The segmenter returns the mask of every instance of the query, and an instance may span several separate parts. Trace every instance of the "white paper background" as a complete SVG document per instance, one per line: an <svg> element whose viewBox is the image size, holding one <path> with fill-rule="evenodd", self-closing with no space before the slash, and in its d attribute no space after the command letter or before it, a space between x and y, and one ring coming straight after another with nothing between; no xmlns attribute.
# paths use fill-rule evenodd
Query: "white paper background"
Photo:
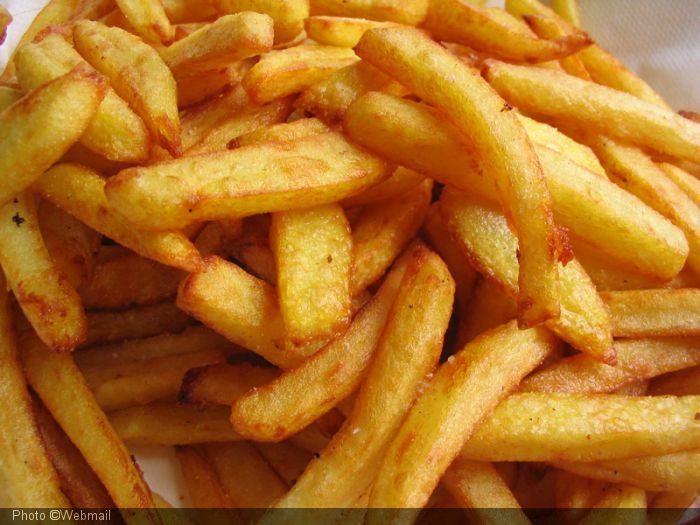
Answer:
<svg viewBox="0 0 700 525"><path fill-rule="evenodd" d="M584 28L602 45L611 51L630 68L638 73L666 98L677 109L686 109L700 111L700 92L697 88L700 83L700 0L579 0ZM133 450L149 483L158 493L175 506L188 506L189 501L183 488L181 474L173 456L172 450L155 447L140 447ZM4 67L11 50L41 7L45 4L46 0L0 0L0 5L7 7L15 19L9 29L7 41L0 49L0 69ZM502 1L490 1L491 5L503 5Z"/></svg>

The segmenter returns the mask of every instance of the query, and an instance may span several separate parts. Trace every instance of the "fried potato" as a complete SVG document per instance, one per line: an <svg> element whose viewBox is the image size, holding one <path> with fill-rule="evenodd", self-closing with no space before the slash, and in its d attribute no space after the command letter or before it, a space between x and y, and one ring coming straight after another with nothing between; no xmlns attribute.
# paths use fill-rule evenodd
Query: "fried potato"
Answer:
<svg viewBox="0 0 700 525"><path fill-rule="evenodd" d="M482 280L475 285L473 293L464 310L460 311L457 341L457 346L460 347L471 341L485 331L490 330L515 318L517 314L515 301L507 295L492 280Z"/></svg>
<svg viewBox="0 0 700 525"><path fill-rule="evenodd" d="M239 217L275 211L303 208L333 202L356 193L387 178L390 173L383 162L348 143L340 134L332 132L292 142L262 144L216 154L190 157L153 166L125 170L108 181L105 189L110 203L117 212L128 217L132 223L151 229L166 229L182 227L197 221ZM167 181L178 180L177 184L163 184Z"/></svg>
<svg viewBox="0 0 700 525"><path fill-rule="evenodd" d="M175 81L169 69L155 50L136 37L119 28L108 28L100 23L82 20L74 25L73 34L76 49L88 63L107 77L116 93L127 102L142 119L156 142L176 158L182 154L182 149L180 123L177 108L177 90Z"/></svg>
<svg viewBox="0 0 700 525"><path fill-rule="evenodd" d="M148 258L154 259L166 265L173 266L191 271L199 267L201 260L198 252L191 242L180 232L158 232L140 231L129 224L111 208L105 195L105 181L97 173L76 164L60 164L52 168L37 180L33 186L43 197L106 236Z"/></svg>
<svg viewBox="0 0 700 525"><path fill-rule="evenodd" d="M414 189L392 202L381 202L367 206L353 228L353 267L350 285L350 289L353 296L357 295L379 279L397 256L401 253L418 231L427 213L432 195L432 181L427 179Z"/></svg>
<svg viewBox="0 0 700 525"><path fill-rule="evenodd" d="M104 485L117 507L148 509L153 507L153 500L149 489L126 448L112 428L103 412L99 408L70 355L52 352L35 337L31 335L22 341L22 356L29 383L42 400L56 421L80 451L87 462ZM142 523L161 523L156 513L144 509L137 520ZM124 515L128 523L137 519L129 521L129 515Z"/></svg>
<svg viewBox="0 0 700 525"><path fill-rule="evenodd" d="M4 276L0 276L0 337L0 401L4 407L0 414L0 424L7 431L0 433L0 454L3 459L0 469L0 477L3 493L0 497L0 504L8 506L69 508L71 505L61 490L57 473L50 460L32 412L32 401L29 395L24 374L17 350Z"/></svg>
<svg viewBox="0 0 700 525"><path fill-rule="evenodd" d="M415 247L409 250L395 265L384 281L378 292L356 316L347 331L298 366L284 373L277 379L248 392L232 405L231 421L235 429L244 436L257 441L279 441L295 433L329 411L358 388L364 378L364 372L369 364L383 330L408 264L416 251Z"/></svg>
<svg viewBox="0 0 700 525"><path fill-rule="evenodd" d="M213 365L190 369L183 378L178 400L182 403L190 403L198 405L232 405L249 391L270 383L280 375L279 370L274 368L253 363L242 362L238 364Z"/></svg>
<svg viewBox="0 0 700 525"><path fill-rule="evenodd" d="M180 466L188 492L193 503L196 507L210 509L227 508L228 504L223 488L213 467L194 446L175 446L175 454Z"/></svg>
<svg viewBox="0 0 700 525"><path fill-rule="evenodd" d="M119 162L142 162L147 159L150 143L147 129L141 120L113 90L108 87L105 95L92 120L80 139L81 143L92 151L99 154L112 161ZM69 72L75 67L82 64L90 67L61 34L54 33L47 36L38 42L28 44L18 51L15 60L18 80L25 91L34 89Z"/></svg>
<svg viewBox="0 0 700 525"><path fill-rule="evenodd" d="M351 310L350 279L352 265L353 243L349 226L342 209L338 204L329 204L301 210L273 213L270 234L270 244L275 257L278 275L277 284L281 312L288 340L293 346L315 340L324 340L336 335L349 325Z"/></svg>
<svg viewBox="0 0 700 525"><path fill-rule="evenodd" d="M556 339L543 328L519 331L515 321L484 334L468 345L439 368L411 409L388 450L375 482L370 499L370 506L382 508L419 507L425 504L442 475L458 454L463 442L473 433L480 423L517 385L521 379L538 365L556 345ZM416 461L423 461L423 468L417 472L412 468ZM410 469L412 474L405 474Z"/></svg>
<svg viewBox="0 0 700 525"><path fill-rule="evenodd" d="M418 31L407 28L378 28L365 33L356 49L357 54L408 87L410 91L444 111L453 124L472 142L488 175L495 182L503 206L512 221L520 239L519 296L518 301L519 319L523 326L529 326L559 315L559 280L557 266L559 242L553 219L549 195L541 166L523 128L510 111L504 111L504 102L481 78L453 55ZM517 174L509 165L518 165Z"/></svg>
<svg viewBox="0 0 700 525"><path fill-rule="evenodd" d="M542 15L534 14L522 16L528 25L538 37L548 40L555 41L567 35L567 31L563 28L553 19ZM571 75L576 76L585 80L591 80L591 77L577 53L559 60L559 63L564 71Z"/></svg>
<svg viewBox="0 0 700 525"><path fill-rule="evenodd" d="M581 27L580 14L576 0L553 0L552 5L552 9L571 24L577 27Z"/></svg>
<svg viewBox="0 0 700 525"><path fill-rule="evenodd" d="M429 1L425 0L407 0L401 1L393 0L310 0L311 8L311 15L326 15L367 19L381 21L392 21L400 24L413 25L418 25L424 20L427 13Z"/></svg>
<svg viewBox="0 0 700 525"><path fill-rule="evenodd" d="M651 384L649 390L649 395L700 395L700 367L695 367L669 374L655 379Z"/></svg>
<svg viewBox="0 0 700 525"><path fill-rule="evenodd" d="M224 16L171 45L162 52L161 56L176 77L183 73L190 75L196 72L226 67L237 61L261 54L271 50L273 43L273 23L271 18L263 14L248 12Z"/></svg>
<svg viewBox="0 0 700 525"><path fill-rule="evenodd" d="M169 20L174 24L201 22L207 21L216 17L217 13L216 9L212 2L199 0L161 0L164 9Z"/></svg>
<svg viewBox="0 0 700 525"><path fill-rule="evenodd" d="M161 43L168 44L174 40L175 36L175 31L167 16L162 3L160 0L114 0L117 6L137 33L140 36L147 42L154 44Z"/></svg>
<svg viewBox="0 0 700 525"><path fill-rule="evenodd" d="M321 500L326 507L341 507L354 501L368 488L382 460L385 451L412 401L418 395L420 382L434 368L440 353L451 310L454 284L445 265L436 254L423 247L413 253L371 365L348 418L319 459L311 463L291 490L275 504L278 508L293 507L316 507ZM390 379L392 389L381 388Z"/></svg>
<svg viewBox="0 0 700 525"><path fill-rule="evenodd" d="M555 504L558 509L566 509L561 515L565 523L577 523L586 513L591 508L601 499L605 491L609 487L608 483L579 476L563 470L555 470Z"/></svg>
<svg viewBox="0 0 700 525"><path fill-rule="evenodd" d="M236 65L221 69L217 69L204 72L199 72L194 75L188 76L181 76L176 80L177 84L178 107L183 108L187 108L204 101L221 93L225 89L239 81L241 77L239 69Z"/></svg>
<svg viewBox="0 0 700 525"><path fill-rule="evenodd" d="M352 48L358 43L364 32L370 29L378 27L389 27L397 24L393 22L384 22L359 18L331 16L314 16L307 18L304 22L304 27L309 38L323 45Z"/></svg>
<svg viewBox="0 0 700 525"><path fill-rule="evenodd" d="M421 174L415 171L401 167L398 167L389 178L383 182L371 187L359 194L345 199L341 203L345 208L349 208L357 206L363 206L377 203L381 201L387 201L398 198L409 193L424 181L425 177Z"/></svg>
<svg viewBox="0 0 700 525"><path fill-rule="evenodd" d="M35 180L65 153L72 144L76 142L88 126L106 92L106 83L103 78L83 68L77 68L31 92L0 114L0 149L4 153L0 158L0 172L5 173L0 190L0 204L6 203Z"/></svg>
<svg viewBox="0 0 700 525"><path fill-rule="evenodd" d="M351 49L313 45L302 45L282 50L271 51L263 55L260 60L243 78L242 85L253 101L260 104L304 90L328 77L332 72L356 62L358 58Z"/></svg>
<svg viewBox="0 0 700 525"><path fill-rule="evenodd" d="M9 12L4 6L0 6L0 44L4 43L7 33L7 27L12 23L13 18Z"/></svg>
<svg viewBox="0 0 700 525"><path fill-rule="evenodd" d="M11 106L16 102L21 99L23 95L21 90L10 87L0 85L0 113Z"/></svg>
<svg viewBox="0 0 700 525"><path fill-rule="evenodd" d="M439 209L449 231L475 268L485 277L491 280L513 298L517 297L518 240L510 231L505 217L498 211L483 202L447 188L441 195ZM612 332L608 313L591 280L578 262L574 259L559 267L561 282L561 303L563 307L560 318L547 321L545 325L579 350L612 365L615 361L615 353L612 344Z"/></svg>
<svg viewBox="0 0 700 525"><path fill-rule="evenodd" d="M285 43L294 39L304 29L304 20L309 16L309 0L215 0L215 4L221 13L236 13L242 11L253 11L269 15L274 20L274 28L275 44Z"/></svg>
<svg viewBox="0 0 700 525"><path fill-rule="evenodd" d="M580 31L566 35L554 40L542 39L514 29L503 23L502 19L494 16L494 11L476 6L467 0L432 0L430 4L424 26L438 39L462 44L493 56L512 61L535 63L564 58L591 44L591 37Z"/></svg>
<svg viewBox="0 0 700 525"><path fill-rule="evenodd" d="M490 461L595 461L667 454L698 447L700 429L694 416L700 410L700 396L670 397L629 397L601 394L521 393L512 395L502 402L465 445L461 454L466 458Z"/></svg>
<svg viewBox="0 0 700 525"><path fill-rule="evenodd" d="M258 451L270 464L275 471L285 482L288 486L292 487L313 457L313 455L307 451L302 449L287 441L276 443L254 443L255 447Z"/></svg>
<svg viewBox="0 0 700 525"><path fill-rule="evenodd" d="M269 235L270 215L259 215L246 218L243 225L243 234L234 242L229 244L225 252L235 260L239 262L246 271L270 284L275 285L277 278L277 270L273 253L269 246Z"/></svg>
<svg viewBox="0 0 700 525"><path fill-rule="evenodd" d="M312 136L323 134L332 131L329 127L319 120L315 118L303 118L289 122L277 124L250 132L240 136L229 144L229 149L233 149L244 146L274 141L278 142L293 141Z"/></svg>
<svg viewBox="0 0 700 525"><path fill-rule="evenodd" d="M647 500L645 491L641 489L628 485L616 485L609 486L602 498L580 522L583 525L591 525L604 524L608 523L612 520L617 523L628 523L631 525L640 525L646 522L646 510Z"/></svg>
<svg viewBox="0 0 700 525"><path fill-rule="evenodd" d="M522 110L536 113L585 127L589 130L607 134L615 138L652 149L656 152L692 161L700 161L700 125L690 121L668 110L625 93L556 71L507 64L490 60L484 72L485 78L504 98Z"/></svg>
<svg viewBox="0 0 700 525"><path fill-rule="evenodd" d="M697 206L700 206L700 181L695 177L686 171L674 165L666 163L659 163L658 166L663 170L667 177L671 179L677 185L688 195Z"/></svg>
<svg viewBox="0 0 700 525"><path fill-rule="evenodd" d="M25 315L41 339L54 351L71 351L85 339L87 327L85 315L80 297L53 261L42 239L33 195L28 192L23 192L12 201L0 207L0 263L7 278L8 283Z"/></svg>
<svg viewBox="0 0 700 525"><path fill-rule="evenodd" d="M520 386L520 391L527 392L609 393L637 381L647 379L678 370L700 365L700 340L695 338L666 337L668 338L648 339L620 340L615 343L617 361L615 366L608 366L581 354L564 358L525 379Z"/></svg>

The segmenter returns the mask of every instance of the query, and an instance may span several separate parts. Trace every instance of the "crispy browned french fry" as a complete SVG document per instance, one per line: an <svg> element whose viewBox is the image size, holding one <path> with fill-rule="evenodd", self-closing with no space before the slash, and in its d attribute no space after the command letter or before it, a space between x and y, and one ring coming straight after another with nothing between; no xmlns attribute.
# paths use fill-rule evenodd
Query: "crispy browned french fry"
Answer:
<svg viewBox="0 0 700 525"><path fill-rule="evenodd" d="M75 47L87 62L107 77L116 93L128 103L143 120L155 141L176 157L181 155L182 151L180 124L177 108L177 91L175 81L169 69L155 50L136 37L117 27L109 28L99 23L83 20L75 24L73 31Z"/></svg>
<svg viewBox="0 0 700 525"><path fill-rule="evenodd" d="M316 118L301 118L296 120L284 123L277 124L247 133L230 142L229 149L233 149L244 146L274 141L279 142L292 141L329 132L332 129Z"/></svg>
<svg viewBox="0 0 700 525"><path fill-rule="evenodd" d="M53 352L41 343L32 333L22 341L23 359L29 383L40 397L54 418L78 449L101 481L116 504L120 508L139 508L144 510L133 518L127 513L123 516L128 523L161 523L157 513L145 509L154 508L153 500L149 489L124 445L110 425L105 415L98 406L70 355Z"/></svg>
<svg viewBox="0 0 700 525"><path fill-rule="evenodd" d="M559 238L554 225L549 194L541 166L524 130L513 113L504 110L504 101L473 71L456 57L417 30L397 27L372 29L364 34L356 49L357 54L408 87L410 91L444 111L453 124L473 143L488 176L494 180L503 206L514 225L520 239L519 294L518 302L519 318L525 327L559 316L559 281L557 265L559 254ZM509 168L513 165L519 165L517 173Z"/></svg>
<svg viewBox="0 0 700 525"><path fill-rule="evenodd" d="M277 443L254 443L255 447L258 451L270 464L275 471L285 482L290 487L294 485L312 459L314 455L308 451L302 449L288 441L284 441Z"/></svg>
<svg viewBox="0 0 700 525"><path fill-rule="evenodd" d="M199 508L210 509L224 508L228 507L226 496L216 473L211 465L194 446L175 446L175 454L179 463L189 495L194 505Z"/></svg>
<svg viewBox="0 0 700 525"><path fill-rule="evenodd" d="M429 1L425 0L408 0L404 1L394 0L310 0L311 8L311 15L326 15L359 18L382 21L391 21L408 25L418 25L424 20L427 13Z"/></svg>
<svg viewBox="0 0 700 525"><path fill-rule="evenodd" d="M187 108L204 101L219 94L228 87L239 81L241 77L239 69L235 64L229 67L202 72L189 76L182 76L176 79L177 84L178 106L181 108Z"/></svg>
<svg viewBox="0 0 700 525"><path fill-rule="evenodd" d="M350 144L339 133L331 132L291 142L258 144L227 152L185 158L152 166L125 170L107 182L106 191L110 204L135 224L151 229L167 229L183 227L197 221L239 217L267 212L301 208L333 202L359 192L389 176L389 171L382 161ZM163 184L174 177L178 180L178 185Z"/></svg>
<svg viewBox="0 0 700 525"><path fill-rule="evenodd" d="M342 205L347 208L366 205L398 198L406 194L411 190L415 189L425 178L422 174L406 168L398 167L390 177L381 183L371 187L359 194L342 200Z"/></svg>
<svg viewBox="0 0 700 525"><path fill-rule="evenodd" d="M115 0L115 2L130 24L141 37L146 41L153 44L159 43L168 44L174 40L175 32L168 18L161 1L159 0Z"/></svg>
<svg viewBox="0 0 700 525"><path fill-rule="evenodd" d="M542 15L534 14L524 15L522 16L535 34L541 38L555 41L566 36L569 33L563 28L553 19ZM559 60L559 63L566 72L570 74L586 80L591 80L591 77L583 63L578 55L574 54Z"/></svg>
<svg viewBox="0 0 700 525"><path fill-rule="evenodd" d="M700 367L695 367L680 371L657 378L651 382L649 390L649 395L700 395Z"/></svg>
<svg viewBox="0 0 700 525"><path fill-rule="evenodd" d="M274 21L275 44L288 42L294 39L303 29L305 20L309 14L309 0L214 0L215 4L221 13L236 13L242 11L253 11L269 15Z"/></svg>
<svg viewBox="0 0 700 525"><path fill-rule="evenodd" d="M251 390L266 385L279 376L279 371L274 368L244 362L237 364L212 365L189 370L182 381L179 397L179 402L201 405L232 405L241 397Z"/></svg>
<svg viewBox="0 0 700 525"><path fill-rule="evenodd" d="M332 16L311 16L304 21L304 27L309 38L323 45L353 48L359 41L364 32L375 27L389 27L397 24L393 22L384 22L360 18Z"/></svg>
<svg viewBox="0 0 700 525"><path fill-rule="evenodd" d="M473 341L440 367L410 411L388 450L372 490L369 506L382 508L397 507L419 507L424 505L442 475L459 452L463 442L475 431L480 421L495 408L498 403L512 391L523 377L538 365L556 345L556 339L543 328L519 331L514 321L487 333ZM424 463L419 472L406 473L417 460ZM417 429L432 429L429 433Z"/></svg>
<svg viewBox="0 0 700 525"><path fill-rule="evenodd" d="M457 346L461 347L474 339L482 333L516 318L517 313L515 301L507 295L491 280L482 280L475 285L472 295L464 310L460 311L457 341Z"/></svg>
<svg viewBox="0 0 700 525"><path fill-rule="evenodd" d="M564 58L591 44L591 38L581 31L565 35L553 40L543 39L523 31L517 31L507 25L489 9L479 7L466 0L432 0L429 5L428 13L423 25L439 39L459 43L488 54L508 60L532 63L543 62Z"/></svg>
<svg viewBox="0 0 700 525"><path fill-rule="evenodd" d="M270 284L275 285L277 278L277 271L273 253L269 246L269 235L270 215L259 215L243 219L243 231L241 235L236 241L229 244L224 254L232 257L242 265L248 272Z"/></svg>

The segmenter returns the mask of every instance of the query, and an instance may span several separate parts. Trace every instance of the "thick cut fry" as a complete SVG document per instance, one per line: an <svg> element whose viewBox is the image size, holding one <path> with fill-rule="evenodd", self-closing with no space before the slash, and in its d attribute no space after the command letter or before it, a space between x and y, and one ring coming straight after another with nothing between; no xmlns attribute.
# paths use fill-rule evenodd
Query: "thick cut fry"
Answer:
<svg viewBox="0 0 700 525"><path fill-rule="evenodd" d="M173 232L157 232L141 231L130 225L112 209L105 195L105 181L97 173L76 164L60 164L47 171L33 186L42 196L60 208L74 216L92 228L145 257L153 259L167 265L191 271L197 269L201 261L198 251L184 234Z"/></svg>
<svg viewBox="0 0 700 525"><path fill-rule="evenodd" d="M107 85L104 78L84 68L76 68L69 73L31 92L0 114L0 172L4 174L0 186L0 204L4 204L34 181L66 152L71 145L76 142L88 126L105 94Z"/></svg>
<svg viewBox="0 0 700 525"><path fill-rule="evenodd" d="M274 141L292 141L329 132L332 129L316 118L302 118L297 120L278 124L256 130L241 136L234 140L229 145L229 149L233 149L244 146Z"/></svg>
<svg viewBox="0 0 700 525"><path fill-rule="evenodd" d="M0 263L7 277L8 283L25 315L41 339L54 351L69 351L85 340L87 327L84 310L79 296L53 261L42 239L33 195L24 191L11 202L0 207Z"/></svg>
<svg viewBox="0 0 700 525"><path fill-rule="evenodd" d="M70 355L54 353L46 347L35 336L31 335L24 340L22 345L25 368L30 384L40 397L54 418L82 454L104 485L117 507L144 509L136 516L123 515L128 523L161 523L158 515L148 509L153 507L152 495L126 448L112 428L103 412L99 408Z"/></svg>
<svg viewBox="0 0 700 525"><path fill-rule="evenodd" d="M700 180L684 170L674 165L666 163L660 163L658 165L670 179L678 185L693 201L698 206L700 206Z"/></svg>
<svg viewBox="0 0 700 525"><path fill-rule="evenodd" d="M639 339L616 342L615 347L617 358L616 366L610 366L597 362L586 355L575 355L559 361L525 379L519 390L528 392L608 393L639 380L648 379L659 375L694 366L700 365L700 338L659 338L657 339Z"/></svg>
<svg viewBox="0 0 700 525"><path fill-rule="evenodd" d="M247 393L234 403L231 415L231 421L237 431L244 436L259 441L279 441L297 432L326 413L348 396L359 386L378 342L402 280L411 255L405 255L388 275L377 293L357 315L346 332L297 367L281 375L278 379Z"/></svg>
<svg viewBox="0 0 700 525"><path fill-rule="evenodd" d="M359 194L343 200L342 205L347 208L372 204L382 201L387 201L398 198L408 193L416 188L425 178L421 173L401 167L398 167L391 176L383 182L371 187Z"/></svg>
<svg viewBox="0 0 700 525"><path fill-rule="evenodd" d="M270 284L276 285L277 271L273 253L269 246L269 215L259 215L252 217L246 218L243 227L243 232L239 239L229 245L225 253L241 264L248 272Z"/></svg>
<svg viewBox="0 0 700 525"><path fill-rule="evenodd" d="M304 26L308 37L323 45L352 48L358 43L364 32L370 29L378 27L388 27L396 25L394 22L384 22L359 18L327 16L314 16L307 18L304 22Z"/></svg>
<svg viewBox="0 0 700 525"><path fill-rule="evenodd" d="M369 506L383 508L423 506L452 461L458 454L463 442L473 433L480 423L517 385L521 379L538 365L556 345L556 339L544 329L519 330L514 321L478 338L442 365L409 412L388 450L372 490ZM422 464L420 471L414 472L412 465Z"/></svg>
<svg viewBox="0 0 700 525"><path fill-rule="evenodd" d="M342 209L337 203L301 210L273 214L270 235L271 247L275 256L278 275L277 284L281 312L288 340L294 345L314 340L324 340L335 335L346 328L350 321L351 298L350 293L350 276L352 260L352 239L349 226Z"/></svg>
<svg viewBox="0 0 700 525"><path fill-rule="evenodd" d="M176 157L182 154L181 134L179 117L177 109L177 93L176 84L171 72L155 50L136 37L119 28L108 28L100 23L88 21L80 21L74 26L73 35L76 49L88 63L107 77L116 93L127 102L142 119L156 142Z"/></svg>
<svg viewBox="0 0 700 525"><path fill-rule="evenodd" d="M682 268L687 256L687 243L681 231L657 212L612 183L597 176L548 147L536 147L552 197L555 215L558 222L611 257L640 272L667 280L673 278ZM380 154L388 160L416 170L449 185L470 193L479 193L494 201L497 197L493 181L481 175L468 148L462 143L456 129L438 118L435 112L425 106L379 93L369 93L356 101L349 109L344 120L344 127L351 139Z"/></svg>
<svg viewBox="0 0 700 525"><path fill-rule="evenodd" d="M457 342L457 346L460 347L471 341L484 332L490 330L515 318L517 314L515 301L504 293L499 288L492 280L483 280L476 284L472 296L464 310L460 312Z"/></svg>
<svg viewBox="0 0 700 525"><path fill-rule="evenodd" d="M700 367L695 367L663 376L654 380L651 384L649 390L649 395L700 395Z"/></svg>
<svg viewBox="0 0 700 525"><path fill-rule="evenodd" d="M432 181L424 180L419 186L392 202L382 202L367 206L360 218L353 228L353 268L350 287L352 295L357 295L379 279L397 256L401 253L418 231L428 211L432 194Z"/></svg>
<svg viewBox="0 0 700 525"><path fill-rule="evenodd" d="M343 507L355 501L369 486L381 462L384 453L418 391L420 383L436 364L440 351L452 308L454 285L447 268L437 255L423 247L413 253L372 362L348 419L319 458L311 463L288 494L276 503L276 507L319 507L319 502L328 507ZM387 381L391 381L392 389L383 388Z"/></svg>
<svg viewBox="0 0 700 525"><path fill-rule="evenodd" d="M700 410L700 396L670 397L628 397L600 394L522 393L512 395L498 406L494 412L465 444L461 454L467 458L491 461L582 461L586 462L673 453L698 447L700 440L700 425L695 417Z"/></svg>
<svg viewBox="0 0 700 525"><path fill-rule="evenodd" d="M226 508L228 504L223 488L213 467L193 446L176 446L175 451L189 495L195 507L209 509Z"/></svg>
<svg viewBox="0 0 700 525"><path fill-rule="evenodd" d="M152 44L162 43L167 45L175 39L175 31L168 18L161 1L159 0L115 0L115 2L130 24L138 34L146 41Z"/></svg>
<svg viewBox="0 0 700 525"><path fill-rule="evenodd" d="M520 248L516 237L511 233L506 220L498 211L482 202L455 191L447 189L443 191L439 208L447 227L474 267L487 278L493 281L505 292L512 297L517 297L517 283L518 263L517 252ZM576 260L572 260L559 268L561 283L561 315L559 319L546 321L546 326L579 350L607 363L614 363L615 357L609 315L591 280Z"/></svg>
<svg viewBox="0 0 700 525"><path fill-rule="evenodd" d="M392 21L400 24L413 25L418 25L426 18L429 1L427 0L310 0L311 6L311 15L326 15L357 18L362 18L381 21Z"/></svg>
<svg viewBox="0 0 700 525"><path fill-rule="evenodd" d="M553 219L549 195L541 166L524 130L512 112L504 110L504 101L473 71L456 57L419 31L407 28L378 28L365 33L356 49L360 56L408 87L410 91L444 111L457 128L473 143L487 172L495 181L506 213L512 220L520 240L518 317L525 327L559 316L559 282L557 266L559 242Z"/></svg>
<svg viewBox="0 0 700 525"><path fill-rule="evenodd" d="M149 167L128 169L107 181L106 192L110 204L135 224L152 229L166 229L182 227L197 221L239 217L268 212L302 208L333 202L359 192L389 176L390 172L382 161L351 145L338 133L332 132L292 142L260 144L231 151L176 160Z"/></svg>
<svg viewBox="0 0 700 525"><path fill-rule="evenodd" d="M149 148L149 139L147 130L141 120L111 88L107 88L106 93L92 120L80 139L81 143L92 151L116 162L141 162L147 160ZM75 67L81 64L88 65L61 34L50 34L39 42L26 45L17 54L15 59L18 79L22 88L26 91L36 88L71 71Z"/></svg>
<svg viewBox="0 0 700 525"><path fill-rule="evenodd" d="M556 71L506 64L502 62L490 61L484 73L485 78L503 97L522 110L534 112L580 126L649 148L660 153L692 161L700 161L700 124L692 122L668 110L625 93Z"/></svg>
<svg viewBox="0 0 700 525"><path fill-rule="evenodd" d="M191 76L182 76L177 79L178 106L181 108L187 108L204 101L221 93L228 87L239 81L241 77L239 69L235 64L230 67L203 72L199 72Z"/></svg>
<svg viewBox="0 0 700 525"><path fill-rule="evenodd" d="M204 406L211 405L232 405L249 391L265 385L271 382L279 376L279 371L274 368L243 362L239 364L212 365L189 370L182 381L179 397L179 401L183 403L191 403Z"/></svg>
<svg viewBox="0 0 700 525"><path fill-rule="evenodd" d="M288 42L294 39L304 29L304 20L309 16L309 0L214 0L220 12L225 13L235 13L243 11L252 11L269 15L274 21L274 39L276 44Z"/></svg>
<svg viewBox="0 0 700 525"><path fill-rule="evenodd" d="M190 75L195 72L227 67L233 63L271 50L273 43L273 19L263 14L246 12L240 14L224 16L171 45L162 52L162 58L176 77L183 73Z"/></svg>
<svg viewBox="0 0 700 525"><path fill-rule="evenodd" d="M0 498L0 504L9 507L48 507L67 508L71 506L61 490L58 476L49 458L32 413L32 401L27 390L26 382L17 351L4 277L0 277L0 339L0 402L4 407L0 414L0 423L5 432L0 433L0 455L3 459L0 469L0 485L4 491Z"/></svg>
<svg viewBox="0 0 700 525"><path fill-rule="evenodd" d="M431 0L424 26L439 39L459 43L480 51L506 60L535 63L564 58L591 44L591 39L584 33L580 31L552 40L542 39L522 31L518 31L506 24L494 15L494 11L476 6L466 0Z"/></svg>
<svg viewBox="0 0 700 525"><path fill-rule="evenodd" d="M204 22L213 19L218 15L215 7L212 2L197 0L161 0L167 16L173 24Z"/></svg>

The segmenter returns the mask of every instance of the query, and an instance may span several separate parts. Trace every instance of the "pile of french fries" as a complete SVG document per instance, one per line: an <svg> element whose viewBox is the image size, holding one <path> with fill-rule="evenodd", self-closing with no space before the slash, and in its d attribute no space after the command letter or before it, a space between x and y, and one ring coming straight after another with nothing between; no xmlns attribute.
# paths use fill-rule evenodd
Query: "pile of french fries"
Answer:
<svg viewBox="0 0 700 525"><path fill-rule="evenodd" d="M477 523L494 523L487 509L509 508L511 522L530 523L533 507L551 508L568 524L606 522L599 509L639 508L640 512L615 515L626 523L658 523L697 500L700 479L700 117L689 111L674 113L661 97L583 32L573 0L554 1L553 10L534 0L507 0L503 10L461 0L50 0L22 38L0 80L0 262L6 283L0 290L0 506L144 509L121 514L126 523L162 523L158 508L169 505L148 487L127 446L144 444L173 447L194 507L243 510L206 519L305 524L305 515L259 509L324 508L323 523L412 523L425 518L420 508L466 508ZM0 34L12 18L0 8Z"/></svg>

